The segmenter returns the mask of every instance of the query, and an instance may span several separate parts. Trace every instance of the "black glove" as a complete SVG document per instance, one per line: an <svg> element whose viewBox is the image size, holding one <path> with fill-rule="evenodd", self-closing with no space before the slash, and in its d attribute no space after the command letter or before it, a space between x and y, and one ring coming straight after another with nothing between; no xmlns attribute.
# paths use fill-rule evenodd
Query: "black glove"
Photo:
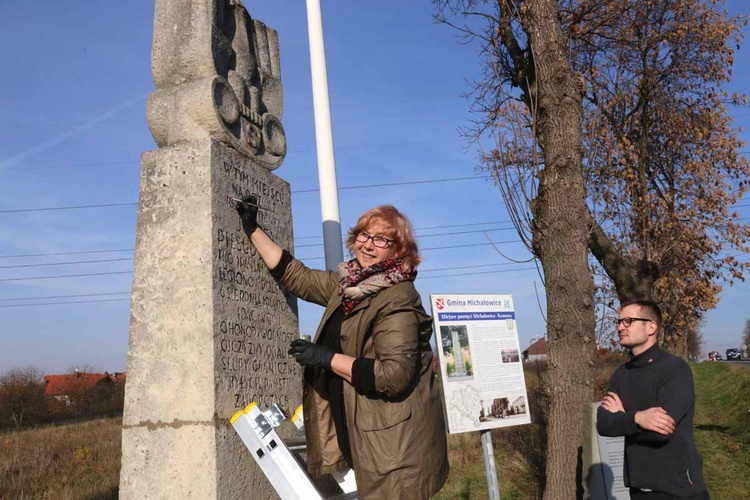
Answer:
<svg viewBox="0 0 750 500"><path fill-rule="evenodd" d="M305 367L321 367L331 371L331 362L335 354L330 348L320 345L314 344L302 339L296 339L291 342L288 354L292 355L299 364Z"/></svg>
<svg viewBox="0 0 750 500"><path fill-rule="evenodd" d="M237 202L236 209L241 218L242 226L244 231L248 237L259 227L260 227L257 221L258 206L257 195L250 195Z"/></svg>

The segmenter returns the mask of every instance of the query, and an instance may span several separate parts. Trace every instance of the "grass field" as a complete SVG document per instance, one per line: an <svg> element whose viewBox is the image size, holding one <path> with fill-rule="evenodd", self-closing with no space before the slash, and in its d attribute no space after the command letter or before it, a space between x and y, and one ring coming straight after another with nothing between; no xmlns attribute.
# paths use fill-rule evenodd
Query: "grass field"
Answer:
<svg viewBox="0 0 750 500"><path fill-rule="evenodd" d="M730 362L704 362L693 366L696 389L696 401L695 438L698 449L704 460L704 473L712 499L723 500L746 499L750 498L750 369Z"/></svg>
<svg viewBox="0 0 750 500"><path fill-rule="evenodd" d="M119 484L121 419L113 418L32 429L0 434L0 499L116 499ZM705 474L712 500L750 499L750 369L728 363L705 362L693 366L697 394L695 428L696 443L704 459ZM544 470L543 422L533 416L541 409L534 407L534 395L539 388L538 379L527 373L527 382L534 425L492 430L501 496L503 500L541 499ZM448 436L451 471L447 484L436 498L440 500L457 499L479 500L488 498L479 433ZM596 379L608 377L606 369Z"/></svg>
<svg viewBox="0 0 750 500"><path fill-rule="evenodd" d="M121 418L110 418L70 424L51 426L8 433L0 435L0 499L47 499L62 500L85 499L89 500L116 499L119 481L121 440Z"/></svg>

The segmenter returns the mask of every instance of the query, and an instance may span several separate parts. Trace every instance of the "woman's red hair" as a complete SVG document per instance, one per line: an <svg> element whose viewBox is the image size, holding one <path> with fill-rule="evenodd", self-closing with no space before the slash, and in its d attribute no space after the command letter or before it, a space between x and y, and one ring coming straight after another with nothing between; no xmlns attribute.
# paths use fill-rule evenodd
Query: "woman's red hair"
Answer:
<svg viewBox="0 0 750 500"><path fill-rule="evenodd" d="M392 244L395 251L395 256L402 259L402 265L406 270L415 269L421 261L412 226L408 218L391 205L382 205L371 208L362 214L355 225L349 229L346 245L351 253L359 233L365 231L374 224L379 223L385 226L387 233L382 236L395 240Z"/></svg>

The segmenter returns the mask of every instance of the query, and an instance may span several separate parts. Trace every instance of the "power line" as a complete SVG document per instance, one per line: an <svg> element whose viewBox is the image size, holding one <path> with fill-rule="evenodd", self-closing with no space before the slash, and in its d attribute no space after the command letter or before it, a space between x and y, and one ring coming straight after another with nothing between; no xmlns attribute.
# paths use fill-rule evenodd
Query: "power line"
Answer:
<svg viewBox="0 0 750 500"><path fill-rule="evenodd" d="M0 302L35 300L43 300L67 298L94 297L100 296L119 295L130 294L132 291L124 291L120 292L108 292L84 294L59 295L53 296L29 297L0 298ZM447 271L465 269L473 269L491 267L510 266L519 265L513 262L506 263L486 264L475 265L421 269L419 272L420 278L428 278L423 276L423 273L432 272ZM434 275L429 278L435 277Z"/></svg>
<svg viewBox="0 0 750 500"><path fill-rule="evenodd" d="M453 274L434 276L430 276L419 278L417 279L432 279L452 277L458 277L476 275L481 275L503 273L523 271L530 270L536 270L536 267L524 267L526 268L511 269L492 271L475 272L467 273Z"/></svg>
<svg viewBox="0 0 750 500"><path fill-rule="evenodd" d="M473 223L469 223L446 225L436 226L418 227L414 228L414 232L415 231L450 228L455 227L468 227L482 225L488 225L504 223L510 223L513 221L507 220L503 220L499 221L494 221ZM321 236L314 236L294 237L295 240L322 238L324 236L320 235ZM341 236L348 237L348 232L344 232ZM424 235L416 235L420 237L424 237Z"/></svg>
<svg viewBox="0 0 750 500"><path fill-rule="evenodd" d="M108 275L121 274L132 274L132 269L131 271L111 272L91 273L64 275L40 276L32 277L10 278L4 278L0 279L0 282L37 280L46 279L68 278L75 277L82 277ZM508 240L495 242L459 245L455 245L439 247L431 247L422 249L422 251L462 248L481 246L496 245L521 242L521 240ZM325 257L308 257L306 258L300 258L300 260L305 260L310 261L323 259Z"/></svg>
<svg viewBox="0 0 750 500"><path fill-rule="evenodd" d="M55 305L68 304L79 304L101 302L129 301L129 298L125 298L121 299L99 299L95 300L73 301L53 302L49 303L27 304L0 305L0 308L11 308L22 307L43 306Z"/></svg>
<svg viewBox="0 0 750 500"><path fill-rule="evenodd" d="M4 309L14 307L50 306L64 304L85 304L97 302L117 302L131 300L129 299L108 299L82 300L58 302L47 302L36 304L22 304L0 305L0 308ZM421 280L425 280L441 278L452 278L464 276L471 276L479 274L489 274L510 273L520 271L526 271L535 270L537 267L523 267L516 269L505 269L498 271L483 271L472 273L450 274L435 276L423 276L417 279ZM1 299L4 300L15 300L13 299ZM122 292L126 294L131 292Z"/></svg>
<svg viewBox="0 0 750 500"><path fill-rule="evenodd" d="M0 299L0 302L14 301L31 300L60 299L58 298L71 298L86 297L101 296L118 295L131 294L131 291L127 291L125 292L113 292L97 293L83 294L61 295L53 296L31 297L10 298L6 298Z"/></svg>
<svg viewBox="0 0 750 500"><path fill-rule="evenodd" d="M9 258L42 257L52 256L73 255L103 253L134 252L134 248L126 249L99 250L85 251L58 252L46 253L26 254L4 255L0 255L0 259ZM466 227L482 225L487 225L503 223L511 223L510 219L505 221L495 221L475 223L456 224L415 228L415 230L424 230L439 229L455 227ZM322 238L322 236L307 236L303 237L295 237L294 241L306 239ZM498 231L511 229L513 228L500 228L496 229L489 229L486 231ZM426 235L416 234L420 238L435 236L437 235ZM307 245L298 245L294 248L300 248ZM342 233L345 236L349 233ZM450 234L459 234L457 233L447 233Z"/></svg>
<svg viewBox="0 0 750 500"><path fill-rule="evenodd" d="M492 267L514 265L519 265L513 262L507 262L509 263L487 264L478 265L460 266L449 267L441 268L437 268L423 269L419 270L419 275L425 272L433 272L450 270L467 269L471 269L487 267Z"/></svg>
<svg viewBox="0 0 750 500"><path fill-rule="evenodd" d="M417 235L420 239L433 237L448 236L479 233L492 232L514 230L516 229L512 227L510 228L500 228L480 230L461 231L457 231L448 233L442 233L426 235ZM323 243L316 243L318 244L313 244L295 245L294 248L319 247L323 246Z"/></svg>
<svg viewBox="0 0 750 500"><path fill-rule="evenodd" d="M137 164L137 159L135 160L125 161L103 162L93 163L77 164L47 165L27 167L0 167L0 170L15 171L23 171L34 170L49 169L72 168L84 168L100 166L105 166L123 164Z"/></svg>
<svg viewBox="0 0 750 500"><path fill-rule="evenodd" d="M449 178L385 183L365 185L343 186L337 189L341 191L346 190L413 185L435 183L464 181L466 180L489 179L493 177L492 175L486 175L482 176L473 176ZM73 206L32 208L22 209L0 210L0 214L22 213L26 212L45 211L69 210L131 206L137 205L137 202L123 203L100 204ZM308 189L304 190L292 190L291 194L301 194L319 192L319 189ZM741 208L749 205L737 205L733 208Z"/></svg>
<svg viewBox="0 0 750 500"><path fill-rule="evenodd" d="M111 262L122 261L132 261L132 258L120 258L116 259L108 259L94 260L82 261L64 262L48 263L34 264L22 265L0 266L0 269L20 268L37 267L49 266L70 265Z"/></svg>
<svg viewBox="0 0 750 500"><path fill-rule="evenodd" d="M134 248L126 249L97 250L85 251L58 252L46 253L26 254L4 255L0 255L0 259L11 258L39 257L104 253L134 252ZM481 225L487 225L505 223L510 223L513 221L507 220L472 223L456 224L415 228L415 230L426 230L456 227L467 227ZM419 239L434 236L442 236L446 235L471 233L472 231L464 232L445 233L434 235L424 235L418 234ZM510 230L515 228L496 228L484 230L474 231L473 232L497 231ZM322 236L306 236L302 237L294 237L295 241L306 239L322 238ZM322 244L296 245L295 248L301 248L317 246L322 246ZM740 221L750 220L750 216L736 219ZM316 257L307 260L315 260L322 259L322 257ZM10 268L15 266L3 266L0 269L5 268ZM17 267L33 267L31 266L16 266ZM346 237L348 233L341 234ZM106 262L105 259L100 262ZM110 259L113 261L118 259Z"/></svg>
<svg viewBox="0 0 750 500"><path fill-rule="evenodd" d="M452 178L415 181L411 181L366 185L362 185L339 187L338 190L342 190L361 189L379 187L389 187L407 185L425 184L430 183L448 182L492 178L491 174L485 176L475 176ZM291 194L301 194L306 193L319 192L319 189L308 189L306 190L293 190Z"/></svg>
<svg viewBox="0 0 750 500"><path fill-rule="evenodd" d="M127 252L131 252L136 249L130 248L128 249L98 250L86 251L59 252L49 253L27 254L8 255L0 256L0 258L11 258L34 257L50 256L71 255L89 254L96 253L110 253Z"/></svg>
<svg viewBox="0 0 750 500"><path fill-rule="evenodd" d="M463 141L464 139L435 139L431 140L388 143L383 143L364 145L338 146L333 149L337 150L374 149L412 145L427 144L446 143ZM0 171L5 170L22 171L44 169L71 168L75 168L103 166L123 164L137 164L137 159L134 160L90 163L78 164L46 165L26 167L0 167ZM291 150L287 152L287 156L289 155L305 153L313 153L317 150L315 148L307 149Z"/></svg>
<svg viewBox="0 0 750 500"><path fill-rule="evenodd" d="M132 203L124 203L102 204L90 205L74 206L52 207L21 209L5 210L0 210L0 214L45 211L73 210L80 209L115 207L130 206L137 205L137 201Z"/></svg>
<svg viewBox="0 0 750 500"><path fill-rule="evenodd" d="M485 246L505 244L515 243L519 243L523 240L507 240L505 241L499 241L484 243L467 244L461 245L456 245L437 247L431 247L420 249L420 251L439 250L449 249L464 248L481 246ZM300 260L308 260L306 261L321 260L325 258L321 256L322 257L296 257Z"/></svg>
<svg viewBox="0 0 750 500"><path fill-rule="evenodd" d="M474 176L454 178L424 180L366 185L345 186L337 188L341 190L361 189L379 187L386 187L445 182L491 178L491 176ZM69 210L100 208L130 206L137 205L137 202L129 203L98 204L74 206L52 207L0 210L0 214L19 213L25 212L46 211ZM300 194L305 193L318 192L319 188L306 190L291 191L292 194Z"/></svg>
<svg viewBox="0 0 750 500"><path fill-rule="evenodd" d="M110 272L92 273L65 275L40 276L36 277L7 278L0 279L0 282L19 281L39 280L46 279L68 278L75 277L101 276L104 275L130 274L134 271L130 271Z"/></svg>

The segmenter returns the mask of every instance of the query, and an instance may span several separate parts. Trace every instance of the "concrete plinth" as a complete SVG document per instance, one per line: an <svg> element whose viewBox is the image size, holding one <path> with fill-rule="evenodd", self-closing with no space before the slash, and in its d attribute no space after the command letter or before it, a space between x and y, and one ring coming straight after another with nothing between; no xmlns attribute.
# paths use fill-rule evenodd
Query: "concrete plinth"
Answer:
<svg viewBox="0 0 750 500"><path fill-rule="evenodd" d="M298 335L296 299L283 293L242 231L231 197L240 198L254 192L260 200L259 222L276 242L291 250L293 241L289 185L253 160L213 139L183 143L143 154L131 312L120 488L120 499L184 498L276 498L275 493L229 423L230 416L254 400L264 409L274 401L293 411L301 402L301 369L287 353L289 342Z"/></svg>

